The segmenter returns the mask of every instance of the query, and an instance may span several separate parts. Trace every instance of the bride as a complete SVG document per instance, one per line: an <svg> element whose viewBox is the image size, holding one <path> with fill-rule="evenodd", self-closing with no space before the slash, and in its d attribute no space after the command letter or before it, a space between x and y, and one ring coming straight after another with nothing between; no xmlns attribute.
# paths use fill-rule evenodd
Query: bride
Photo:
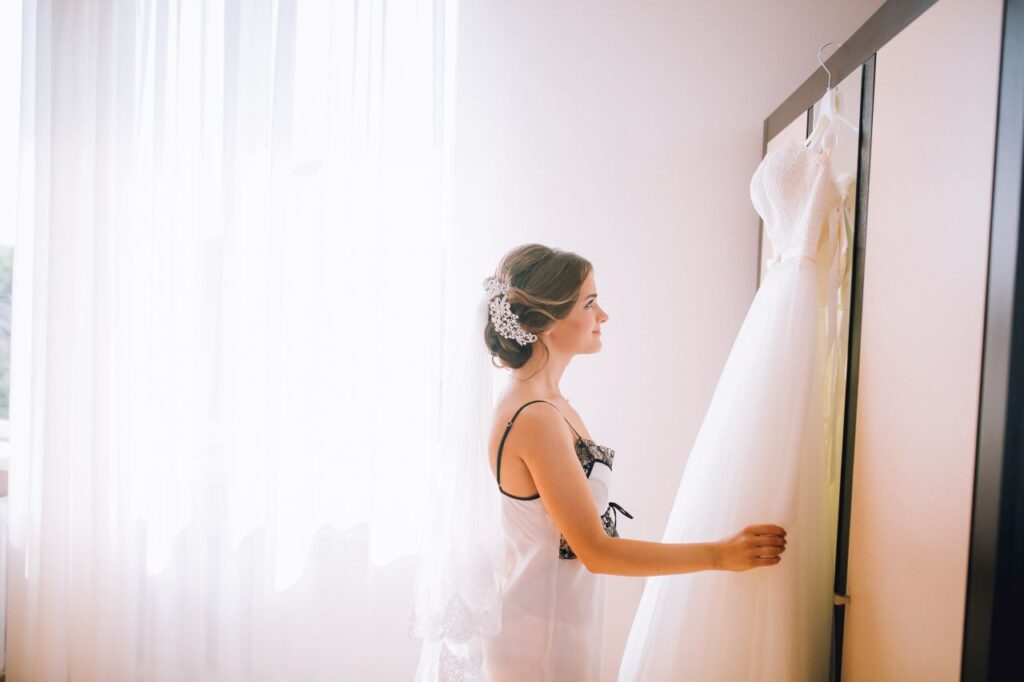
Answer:
<svg viewBox="0 0 1024 682"><path fill-rule="evenodd" d="M775 524L749 524L721 539L710 537L683 543L662 543L620 538L617 531L618 513L629 514L609 497L615 452L595 439L558 384L572 357L601 350L601 327L609 318L599 303L592 263L576 254L529 243L505 254L489 283L489 319L482 334L490 354L510 370L511 380L495 405L488 448L495 495L501 495L501 526L507 553L501 631L483 642L485 666L490 680L598 680L601 676L604 605L604 575L653 576L708 571L736 572L779 564L786 547L786 530Z"/></svg>
<svg viewBox="0 0 1024 682"><path fill-rule="evenodd" d="M690 454L664 536L664 543L622 539L617 530L619 512L632 518L610 495L615 450L595 440L558 385L572 357L601 350L600 327L609 318L599 304L592 263L575 254L530 243L509 251L488 280L470 341L453 351L457 367L480 349L480 332L491 360L510 370L511 380L493 410L488 438L474 434L488 417L454 408L441 481L456 480L433 527L431 561L421 562L412 629L425 640L417 679L480 679L486 673L493 680L598 679L601 675L603 575L648 576L619 671L619 680L821 680L827 675L834 537L836 378L842 363L842 311L852 210L852 176L834 177L830 159L842 120L834 87L823 98L816 128L803 144L793 138L763 157L751 180L751 197L775 253L733 345ZM491 405L478 371L468 371L462 406ZM790 559L775 570L732 574L779 563L787 543L787 528L794 541ZM485 446L490 470L481 468Z"/></svg>

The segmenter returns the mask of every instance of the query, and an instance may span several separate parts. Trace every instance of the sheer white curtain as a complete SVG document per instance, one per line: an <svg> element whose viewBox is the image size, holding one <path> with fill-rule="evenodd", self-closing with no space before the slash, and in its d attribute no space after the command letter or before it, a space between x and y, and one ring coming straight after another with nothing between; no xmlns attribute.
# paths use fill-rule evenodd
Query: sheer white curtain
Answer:
<svg viewBox="0 0 1024 682"><path fill-rule="evenodd" d="M453 0L214 0L26 1L24 8L19 210L14 273L8 680L271 680L409 679L420 648L405 632L413 565L398 561L417 552L431 449L436 437L446 262L444 179L451 143L455 8Z"/></svg>

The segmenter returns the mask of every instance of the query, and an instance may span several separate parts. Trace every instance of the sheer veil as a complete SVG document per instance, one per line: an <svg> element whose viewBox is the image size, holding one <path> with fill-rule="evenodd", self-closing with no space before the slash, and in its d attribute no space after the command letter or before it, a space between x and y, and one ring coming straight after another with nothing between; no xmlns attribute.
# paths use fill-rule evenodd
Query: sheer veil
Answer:
<svg viewBox="0 0 1024 682"><path fill-rule="evenodd" d="M424 512L427 516L427 529L417 571L414 596L409 621L409 635L423 639L421 656L415 679L419 682L442 680L483 680L482 639L500 633L504 548L500 527L500 501L486 456L492 405L494 367L482 336L489 316L487 294L482 292L475 307L460 303L449 307L451 322L446 328L455 330L454 338L444 339L443 382L441 389L441 424L430 484L431 505Z"/></svg>

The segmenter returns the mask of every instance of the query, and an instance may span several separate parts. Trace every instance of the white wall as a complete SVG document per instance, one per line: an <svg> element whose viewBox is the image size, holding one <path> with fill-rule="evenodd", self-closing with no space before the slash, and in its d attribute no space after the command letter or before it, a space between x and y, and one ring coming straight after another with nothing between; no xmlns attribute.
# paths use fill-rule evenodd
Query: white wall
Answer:
<svg viewBox="0 0 1024 682"><path fill-rule="evenodd" d="M816 52L826 41L843 42L882 4L882 0L808 0L693 2L663 0L636 2L462 0L460 12L455 195L456 230L487 253L480 278L487 275L507 249L532 240L581 253L595 264L598 290L608 315L601 354L577 357L563 379L562 389L582 415L593 438L616 449L616 486L611 496L637 518L620 520L620 532L626 537L660 540L678 481L725 359L755 290L758 221L748 195L749 180L760 158L763 119L818 66ZM643 584L642 578L610 577L604 678L614 679Z"/></svg>

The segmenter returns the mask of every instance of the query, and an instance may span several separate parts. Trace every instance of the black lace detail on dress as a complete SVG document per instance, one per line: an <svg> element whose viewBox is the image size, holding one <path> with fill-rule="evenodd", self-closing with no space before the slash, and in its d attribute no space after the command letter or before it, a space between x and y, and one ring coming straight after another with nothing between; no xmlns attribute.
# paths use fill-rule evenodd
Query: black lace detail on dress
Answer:
<svg viewBox="0 0 1024 682"><path fill-rule="evenodd" d="M605 532L611 537L619 537L617 530L617 513L621 511L626 516L632 520L633 516L616 502L609 502L608 508L601 517L602 522ZM566 541L564 536L560 536L559 558L564 559L576 559L576 555Z"/></svg>
<svg viewBox="0 0 1024 682"><path fill-rule="evenodd" d="M594 462L601 462L607 465L611 470L614 458L614 450L605 446L598 445L592 440L578 437L576 443L576 453L588 478L593 468Z"/></svg>
<svg viewBox="0 0 1024 682"><path fill-rule="evenodd" d="M602 520L606 533L612 537L618 537L617 528L617 513L621 512L627 517L631 519L634 517L616 502L612 501L606 511L602 516Z"/></svg>
<svg viewBox="0 0 1024 682"><path fill-rule="evenodd" d="M614 457L614 450L605 446L598 445L591 440L578 437L576 444L576 452L587 477L589 478L595 462L600 462L612 469ZM607 535L618 538L617 527L617 512L620 511L629 518L633 518L632 515L615 502L610 502L608 508L601 517L603 527ZM575 559L577 556L567 542L564 536L560 535L559 558L564 559Z"/></svg>

